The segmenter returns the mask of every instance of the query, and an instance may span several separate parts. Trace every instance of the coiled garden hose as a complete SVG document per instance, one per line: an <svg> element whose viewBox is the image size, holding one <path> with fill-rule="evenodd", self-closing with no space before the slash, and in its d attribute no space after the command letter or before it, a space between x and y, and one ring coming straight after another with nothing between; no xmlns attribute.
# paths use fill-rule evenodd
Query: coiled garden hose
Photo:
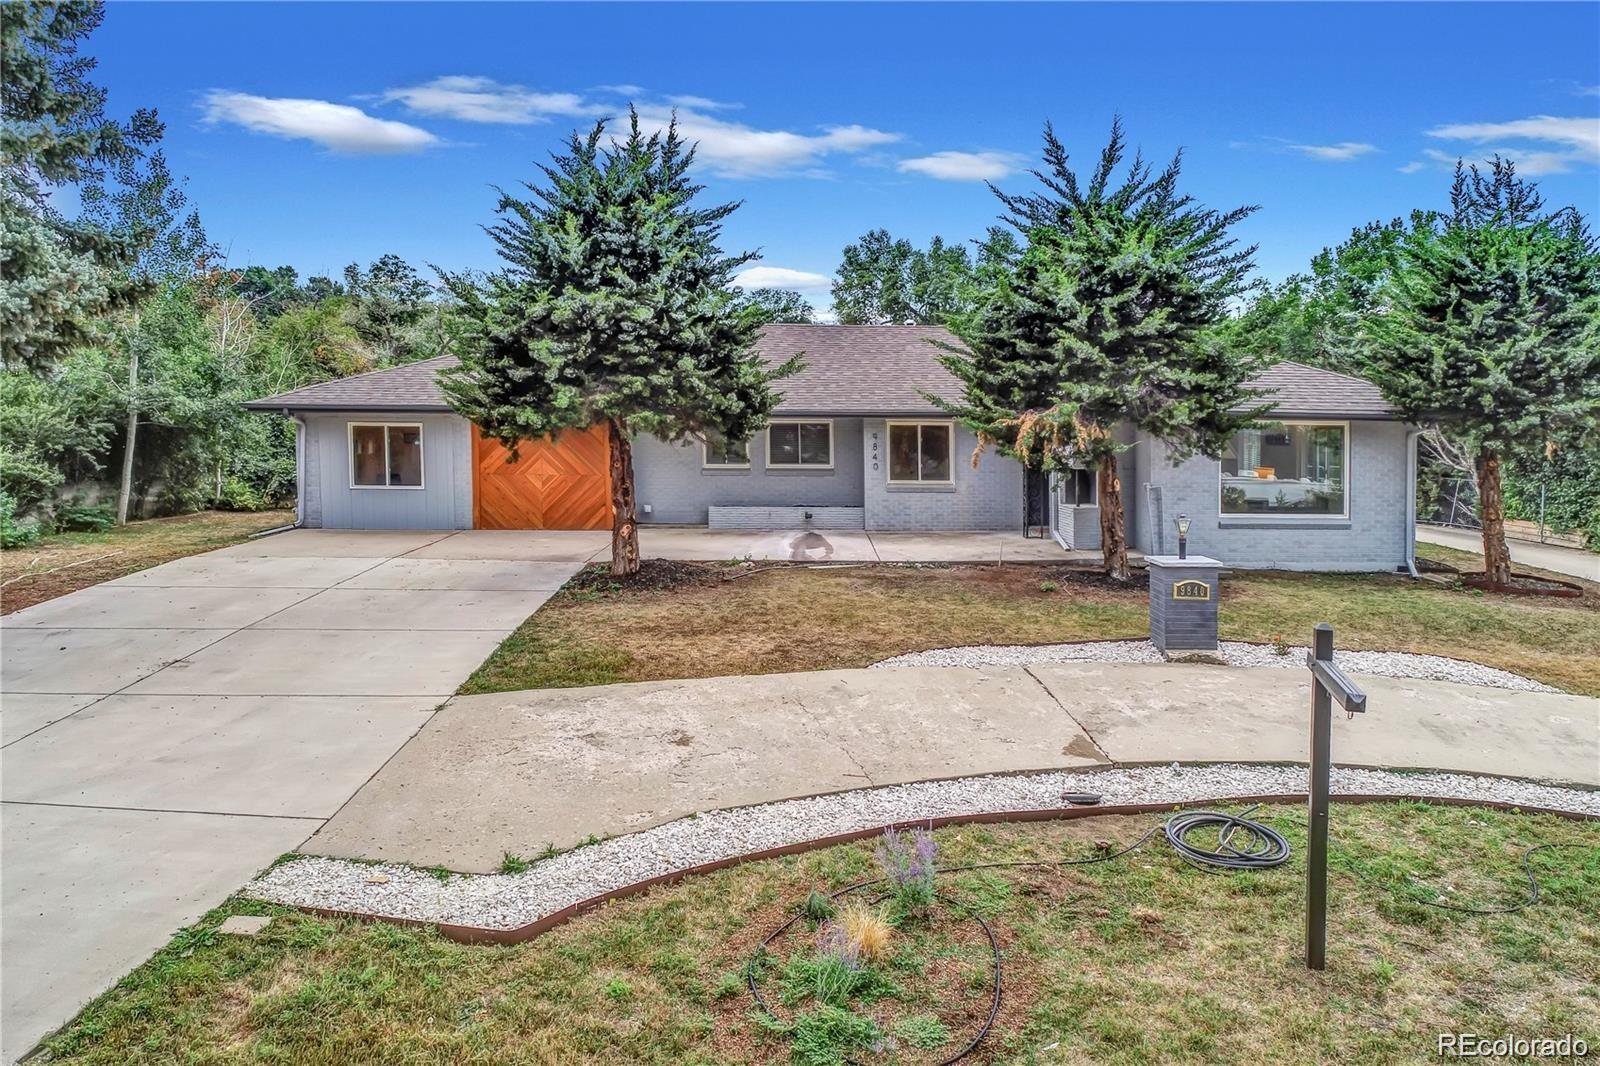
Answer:
<svg viewBox="0 0 1600 1066"><path fill-rule="evenodd" d="M1240 815L1202 810L1176 813L1164 825L1166 840L1182 858L1194 865L1232 870L1263 870L1283 864L1290 857L1290 846L1284 837L1274 829ZM1191 842L1190 834L1215 829L1219 840L1214 848L1205 848ZM1240 835L1241 846L1233 843L1236 834Z"/></svg>

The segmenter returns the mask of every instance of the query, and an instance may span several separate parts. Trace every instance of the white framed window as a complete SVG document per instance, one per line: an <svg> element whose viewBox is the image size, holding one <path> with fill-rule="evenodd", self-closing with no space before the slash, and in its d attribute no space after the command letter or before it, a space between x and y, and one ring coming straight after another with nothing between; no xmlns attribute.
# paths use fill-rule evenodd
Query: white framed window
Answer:
<svg viewBox="0 0 1600 1066"><path fill-rule="evenodd" d="M832 445L832 420L781 419L772 421L767 428L767 448L766 465L770 468L815 469L829 469L833 468Z"/></svg>
<svg viewBox="0 0 1600 1066"><path fill-rule="evenodd" d="M1057 498L1061 505L1098 505L1097 472L1092 469L1073 467L1058 472L1056 476Z"/></svg>
<svg viewBox="0 0 1600 1066"><path fill-rule="evenodd" d="M1282 421L1267 423L1234 435L1220 460L1219 511L1221 517L1343 519L1349 517L1349 422Z"/></svg>
<svg viewBox="0 0 1600 1066"><path fill-rule="evenodd" d="M423 457L422 426L417 423L370 423L352 422L347 424L350 459L350 489L423 489Z"/></svg>
<svg viewBox="0 0 1600 1066"><path fill-rule="evenodd" d="M893 484L952 484L953 478L954 424L948 421L928 422L909 422L891 421L887 423L888 443L888 483Z"/></svg>
<svg viewBox="0 0 1600 1066"><path fill-rule="evenodd" d="M719 469L737 469L750 467L749 448L749 441L726 441L709 436L703 440L703 467Z"/></svg>

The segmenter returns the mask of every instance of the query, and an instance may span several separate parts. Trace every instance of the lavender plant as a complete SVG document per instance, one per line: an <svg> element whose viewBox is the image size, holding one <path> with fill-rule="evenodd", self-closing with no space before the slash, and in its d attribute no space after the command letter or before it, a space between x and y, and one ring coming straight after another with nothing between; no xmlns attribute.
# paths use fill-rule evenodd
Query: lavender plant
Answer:
<svg viewBox="0 0 1600 1066"><path fill-rule="evenodd" d="M918 916L926 914L935 899L935 877L937 870L937 845L931 834L919 828L903 834L891 828L886 830L876 852L876 857L892 889L891 894L896 910L903 916Z"/></svg>

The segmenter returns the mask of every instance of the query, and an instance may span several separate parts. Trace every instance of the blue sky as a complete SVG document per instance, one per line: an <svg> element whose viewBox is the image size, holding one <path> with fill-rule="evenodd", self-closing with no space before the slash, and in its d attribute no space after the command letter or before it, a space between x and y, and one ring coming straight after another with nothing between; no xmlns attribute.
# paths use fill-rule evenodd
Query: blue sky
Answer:
<svg viewBox="0 0 1600 1066"><path fill-rule="evenodd" d="M874 226L914 240L974 238L994 220L996 203L980 178L1013 190L1026 187L1047 117L1079 162L1091 162L1117 112L1133 141L1158 158L1185 149L1185 188L1209 206L1262 205L1239 233L1258 245L1261 273L1279 279L1357 225L1443 202L1451 160L1506 150L1540 179L1548 200L1600 211L1600 4L1117 5L536 5L115 3L90 45L116 112L156 105L167 122L167 156L232 265L289 263L305 274L337 274L345 263L391 252L454 269L493 266L492 248L479 226L492 220L493 185L515 185L570 131L636 102L651 119L677 108L683 126L702 143L700 166L708 197L745 201L726 227L727 247L762 251L763 281L788 282L821 304L842 246Z"/></svg>

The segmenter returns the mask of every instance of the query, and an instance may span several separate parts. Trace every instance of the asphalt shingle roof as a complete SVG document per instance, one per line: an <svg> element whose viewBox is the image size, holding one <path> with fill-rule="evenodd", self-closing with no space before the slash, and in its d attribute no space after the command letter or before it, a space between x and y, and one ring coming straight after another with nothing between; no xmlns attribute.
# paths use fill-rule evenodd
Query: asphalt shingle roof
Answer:
<svg viewBox="0 0 1600 1066"><path fill-rule="evenodd" d="M923 395L925 391L948 401L959 398L959 383L937 360L942 351L936 342L955 343L953 336L938 326L852 326L777 324L762 329L759 353L773 366L799 354L805 365L798 373L777 383L782 398L776 413L846 416L927 415L939 412ZM455 357L447 356L331 381L247 403L247 407L261 410L426 412L449 410L436 381L438 372L455 364ZM1276 399L1280 417L1395 418L1376 387L1362 379L1284 361L1269 368L1251 383Z"/></svg>

